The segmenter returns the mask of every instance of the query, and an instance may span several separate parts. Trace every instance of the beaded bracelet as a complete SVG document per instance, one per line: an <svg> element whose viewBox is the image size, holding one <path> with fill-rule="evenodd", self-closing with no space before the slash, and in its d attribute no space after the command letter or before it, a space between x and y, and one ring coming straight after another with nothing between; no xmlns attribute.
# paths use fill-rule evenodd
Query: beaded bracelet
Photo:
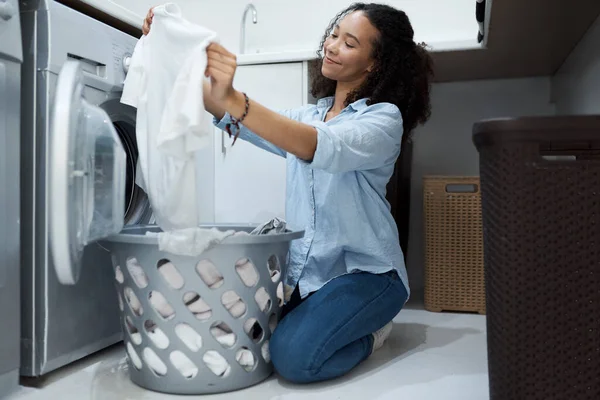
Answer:
<svg viewBox="0 0 600 400"><path fill-rule="evenodd" d="M230 122L226 126L226 130L229 135L230 139L232 135L232 126L236 128L237 132L235 133L233 141L232 146L234 145L238 137L240 132L240 128L239 124L245 119L248 113L249 107L249 99L246 93L244 91L243 94L245 98L245 111L241 118L237 119L230 115L231 124Z"/></svg>

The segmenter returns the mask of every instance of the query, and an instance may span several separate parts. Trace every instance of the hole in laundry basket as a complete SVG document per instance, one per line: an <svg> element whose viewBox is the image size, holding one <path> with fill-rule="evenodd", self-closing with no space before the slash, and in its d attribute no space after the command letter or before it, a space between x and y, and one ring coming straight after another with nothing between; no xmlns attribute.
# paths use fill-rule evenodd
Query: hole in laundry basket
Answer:
<svg viewBox="0 0 600 400"><path fill-rule="evenodd" d="M115 268L115 277L116 281L120 284L123 284L124 282L124 275L120 266L117 265Z"/></svg>
<svg viewBox="0 0 600 400"><path fill-rule="evenodd" d="M274 313L272 313L269 318L269 328L272 334L274 332L278 324L278 319L276 314Z"/></svg>
<svg viewBox="0 0 600 400"><path fill-rule="evenodd" d="M220 287L224 282L222 274L220 273L212 262L208 260L201 260L196 267L197 272L200 276L203 281L208 287L212 289L216 289Z"/></svg>
<svg viewBox="0 0 600 400"><path fill-rule="evenodd" d="M222 322L216 322L211 325L210 331L212 336L225 348L230 348L234 346L237 340L237 337L230 327L226 323Z"/></svg>
<svg viewBox="0 0 600 400"><path fill-rule="evenodd" d="M179 323L175 328L175 333L184 344L193 352L198 352L202 347L202 338L190 325L183 323Z"/></svg>
<svg viewBox="0 0 600 400"><path fill-rule="evenodd" d="M161 259L163 260L158 261L157 266L158 270L164 279L168 284L172 288L177 290L181 289L184 285L184 280L183 278L173 263L165 259Z"/></svg>
<svg viewBox="0 0 600 400"><path fill-rule="evenodd" d="M245 371L250 372L255 368L257 364L257 360L252 351L246 347L241 347L236 354L236 360Z"/></svg>
<svg viewBox="0 0 600 400"><path fill-rule="evenodd" d="M272 302L270 297L264 287L260 287L257 291L254 297L257 304L260 310L265 313L269 312L271 308Z"/></svg>
<svg viewBox="0 0 600 400"><path fill-rule="evenodd" d="M120 292L118 294L117 292L118 298L119 308L122 313L124 310L124 305L122 296Z"/></svg>
<svg viewBox="0 0 600 400"><path fill-rule="evenodd" d="M142 339L141 334L138 329L137 329L133 323L133 322L129 316L125 316L125 324L128 332L134 344L139 345L142 343Z"/></svg>
<svg viewBox="0 0 600 400"><path fill-rule="evenodd" d="M128 257L126 263L127 269L137 286L142 289L148 286L148 279L146 274L137 259L133 257Z"/></svg>
<svg viewBox="0 0 600 400"><path fill-rule="evenodd" d="M223 293L221 297L221 301L223 305L229 312L234 318L239 318L243 316L246 312L246 305L238 294L234 291L228 291Z"/></svg>
<svg viewBox="0 0 600 400"><path fill-rule="evenodd" d="M163 319L168 320L175 316L175 310L161 293L157 291L151 291L149 294L149 301L154 310L160 315Z"/></svg>
<svg viewBox="0 0 600 400"><path fill-rule="evenodd" d="M173 365L184 377L188 379L192 379L197 376L198 372L198 368L185 354L180 351L173 351L170 355L170 360Z"/></svg>
<svg viewBox="0 0 600 400"><path fill-rule="evenodd" d="M137 370L141 370L142 366L142 362L139 356L130 342L127 342L126 349L127 347L127 353L129 358L134 366Z"/></svg>
<svg viewBox="0 0 600 400"><path fill-rule="evenodd" d="M250 339L255 343L259 343L263 340L264 336L264 331L262 327L256 318L249 318L244 325L244 330Z"/></svg>
<svg viewBox="0 0 600 400"><path fill-rule="evenodd" d="M237 273L245 286L250 287L255 287L259 280L259 276L257 271L253 263L247 258L242 258L236 262L235 267Z"/></svg>
<svg viewBox="0 0 600 400"><path fill-rule="evenodd" d="M279 307L282 307L284 304L284 289L283 282L279 282L276 292Z"/></svg>
<svg viewBox="0 0 600 400"><path fill-rule="evenodd" d="M267 264L271 278L273 282L278 282L281 278L281 268L278 257L275 255L271 255L268 260Z"/></svg>
<svg viewBox="0 0 600 400"><path fill-rule="evenodd" d="M143 309L141 304L138 298L130 287L125 287L124 291L125 299L134 315L139 316L143 315Z"/></svg>
<svg viewBox="0 0 600 400"><path fill-rule="evenodd" d="M194 292L186 292L183 297L183 301L186 306L190 312L192 312L197 319L204 321L208 319L212 316L212 310L210 306L202 299L198 293Z"/></svg>
<svg viewBox="0 0 600 400"><path fill-rule="evenodd" d="M217 376L222 377L226 377L231 373L231 368L229 364L225 358L221 354L216 351L210 350L205 353L203 357L203 361L208 368Z"/></svg>
<svg viewBox="0 0 600 400"><path fill-rule="evenodd" d="M157 347L160 349L166 349L169 345L169 340L165 333L158 327L154 321L150 320L146 320L144 324L144 328L147 335L155 345Z"/></svg>
<svg viewBox="0 0 600 400"><path fill-rule="evenodd" d="M269 342L268 340L264 342L261 348L261 354L265 362L269 363L271 362L270 355L270 351Z"/></svg>
<svg viewBox="0 0 600 400"><path fill-rule="evenodd" d="M167 372L167 367L165 364L151 348L145 347L142 354L144 360L151 370L157 375L161 376L165 376Z"/></svg>

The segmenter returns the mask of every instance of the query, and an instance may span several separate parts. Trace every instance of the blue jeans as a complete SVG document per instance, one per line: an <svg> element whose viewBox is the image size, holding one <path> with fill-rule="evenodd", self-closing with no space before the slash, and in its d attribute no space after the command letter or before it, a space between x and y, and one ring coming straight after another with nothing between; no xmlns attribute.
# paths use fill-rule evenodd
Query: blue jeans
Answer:
<svg viewBox="0 0 600 400"><path fill-rule="evenodd" d="M271 359L277 372L286 380L297 383L307 383L333 379L345 374L369 357L372 350L373 340L371 333L381 328L389 322L400 312L408 296L406 289L396 273L392 271L384 274L356 273L341 276L329 282L319 290L301 301L297 289L283 310L281 320L272 336L270 344Z"/></svg>

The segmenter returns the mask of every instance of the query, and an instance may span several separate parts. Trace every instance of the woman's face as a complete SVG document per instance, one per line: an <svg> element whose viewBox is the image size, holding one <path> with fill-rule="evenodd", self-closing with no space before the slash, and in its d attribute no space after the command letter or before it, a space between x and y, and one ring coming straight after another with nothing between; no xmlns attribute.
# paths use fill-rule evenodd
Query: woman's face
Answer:
<svg viewBox="0 0 600 400"><path fill-rule="evenodd" d="M368 75L375 63L372 57L373 45L379 33L362 12L354 12L344 17L336 27L324 43L324 58L322 68L322 74L327 78L340 82L344 82L360 84Z"/></svg>

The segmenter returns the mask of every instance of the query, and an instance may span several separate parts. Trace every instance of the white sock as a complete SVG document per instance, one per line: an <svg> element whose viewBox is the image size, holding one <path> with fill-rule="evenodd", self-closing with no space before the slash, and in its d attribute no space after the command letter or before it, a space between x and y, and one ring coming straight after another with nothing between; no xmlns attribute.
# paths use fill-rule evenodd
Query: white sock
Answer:
<svg viewBox="0 0 600 400"><path fill-rule="evenodd" d="M373 339L373 346L371 354L383 346L384 343L390 335L394 324L390 322L382 328L372 333Z"/></svg>

